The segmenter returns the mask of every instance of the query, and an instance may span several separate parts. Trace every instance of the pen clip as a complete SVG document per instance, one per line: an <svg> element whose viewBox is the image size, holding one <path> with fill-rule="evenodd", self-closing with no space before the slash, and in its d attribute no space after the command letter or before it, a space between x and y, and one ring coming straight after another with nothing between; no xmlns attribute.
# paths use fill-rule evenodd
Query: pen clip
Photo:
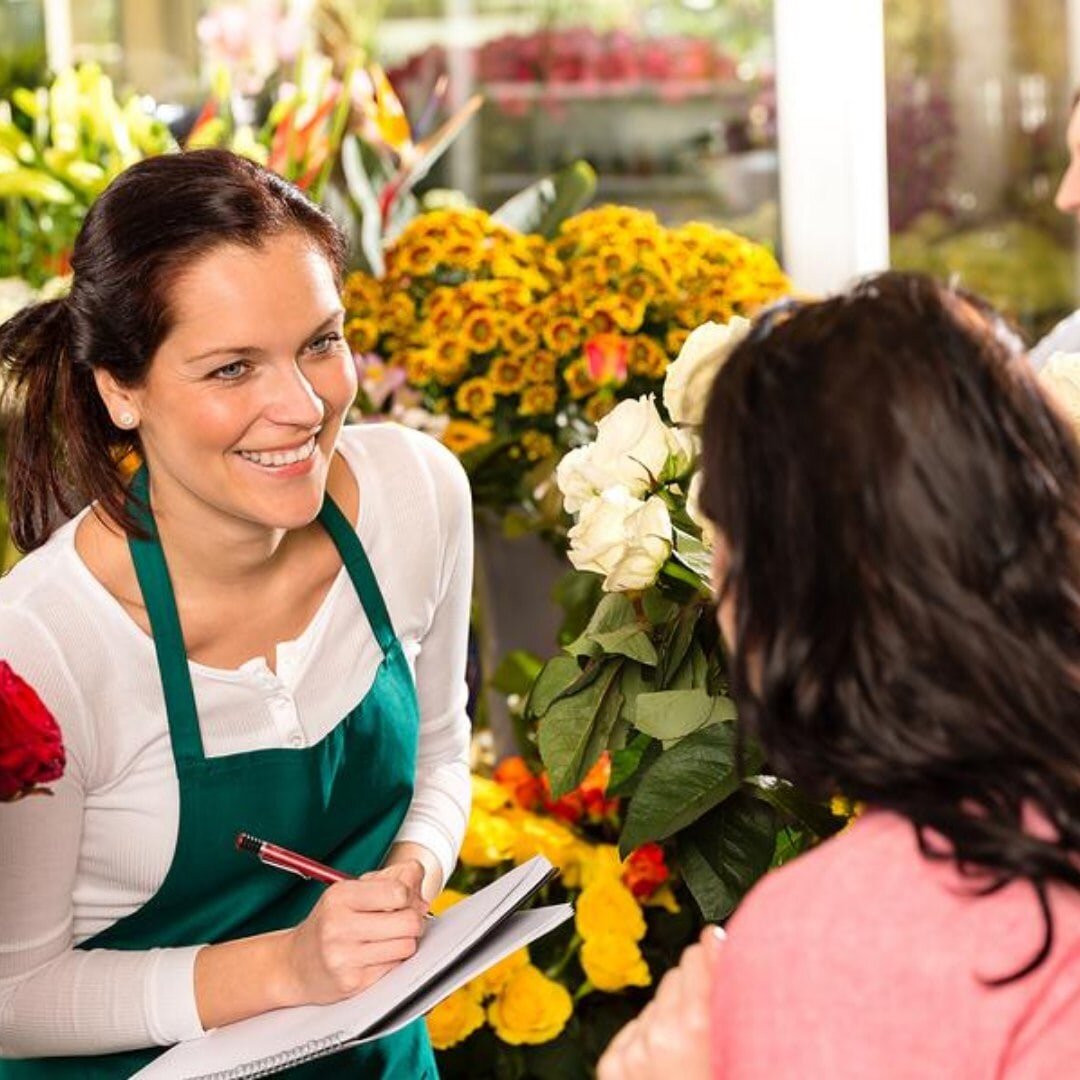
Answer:
<svg viewBox="0 0 1080 1080"><path fill-rule="evenodd" d="M274 869L281 870L299 877L304 880L316 880L310 876L299 869L293 866L283 862L274 860L266 857L260 852L258 856L260 862Z"/></svg>

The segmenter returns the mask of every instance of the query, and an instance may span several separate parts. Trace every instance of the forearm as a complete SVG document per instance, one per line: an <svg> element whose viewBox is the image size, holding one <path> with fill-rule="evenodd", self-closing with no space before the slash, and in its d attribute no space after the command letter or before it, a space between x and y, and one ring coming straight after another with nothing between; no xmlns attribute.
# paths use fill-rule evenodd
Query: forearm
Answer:
<svg viewBox="0 0 1080 1080"><path fill-rule="evenodd" d="M199 1017L204 1029L214 1028L271 1010L304 1003L304 998L295 978L291 974L289 956L292 943L292 931L284 930L207 946L201 949L196 957L194 973L194 992Z"/></svg>

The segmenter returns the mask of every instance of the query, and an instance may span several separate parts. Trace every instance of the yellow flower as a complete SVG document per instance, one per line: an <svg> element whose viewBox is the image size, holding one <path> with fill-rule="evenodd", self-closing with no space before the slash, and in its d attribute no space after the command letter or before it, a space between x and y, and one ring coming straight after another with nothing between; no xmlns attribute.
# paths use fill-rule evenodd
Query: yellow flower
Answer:
<svg viewBox="0 0 1080 1080"><path fill-rule="evenodd" d="M644 987L651 984L651 976L647 965L636 942L630 938L613 932L598 933L585 940L580 951L580 961L585 974L597 989L608 992L618 991L630 986Z"/></svg>
<svg viewBox="0 0 1080 1080"><path fill-rule="evenodd" d="M437 916L442 914L451 907L465 899L467 894L446 887L431 903L430 908L432 914Z"/></svg>
<svg viewBox="0 0 1080 1080"><path fill-rule="evenodd" d="M473 352L480 353L488 352L498 344L500 321L492 311L481 309L471 312L466 316L461 326L461 336L465 343Z"/></svg>
<svg viewBox="0 0 1080 1080"><path fill-rule="evenodd" d="M637 335L631 341L628 359L629 370L634 375L657 379L661 378L666 371L669 361L664 349L653 339L645 335Z"/></svg>
<svg viewBox="0 0 1080 1080"><path fill-rule="evenodd" d="M486 998L500 993L513 975L519 970L529 965L530 961L528 948L521 948L503 959L470 982L479 997Z"/></svg>
<svg viewBox="0 0 1080 1080"><path fill-rule="evenodd" d="M382 319L389 325L395 328L401 328L408 327L415 320L416 312L414 303L406 293L394 290L384 301L381 313Z"/></svg>
<svg viewBox="0 0 1080 1080"><path fill-rule="evenodd" d="M597 389L589 373L586 361L582 357L568 365L562 374L572 399L579 399L588 395Z"/></svg>
<svg viewBox="0 0 1080 1080"><path fill-rule="evenodd" d="M550 457L554 451L554 443L550 436L533 430L528 430L522 434L520 441L528 461L537 461Z"/></svg>
<svg viewBox="0 0 1080 1080"><path fill-rule="evenodd" d="M511 1045L540 1044L552 1040L562 1031L573 1012L573 1004L569 993L564 986L548 978L534 966L529 965L514 972L499 994L488 1007L487 1019L501 1040Z"/></svg>
<svg viewBox="0 0 1080 1080"><path fill-rule="evenodd" d="M450 421L441 436L441 441L455 454L460 455L478 446L483 445L491 440L492 436L491 432L482 425L463 420L455 419Z"/></svg>
<svg viewBox="0 0 1080 1080"><path fill-rule="evenodd" d="M445 1050L463 1041L485 1023L485 1012L471 983L455 991L431 1010L426 1017L428 1032L433 1047L438 1050Z"/></svg>
<svg viewBox="0 0 1080 1080"><path fill-rule="evenodd" d="M509 356L501 356L493 361L488 374L492 387L497 394L508 394L515 393L521 389L524 381L524 364L522 360Z"/></svg>
<svg viewBox="0 0 1080 1080"><path fill-rule="evenodd" d="M355 352L365 353L373 350L378 339L378 326L374 319L355 317L349 319L345 326L345 335L351 349Z"/></svg>
<svg viewBox="0 0 1080 1080"><path fill-rule="evenodd" d="M452 386L467 372L469 365L469 353L455 338L444 338L436 343L431 350L432 356L431 365L434 378L441 386Z"/></svg>
<svg viewBox="0 0 1080 1080"><path fill-rule="evenodd" d="M492 867L509 860L514 854L517 837L514 827L507 820L474 807L471 813L460 853L460 861L467 866L481 868Z"/></svg>
<svg viewBox="0 0 1080 1080"><path fill-rule="evenodd" d="M455 405L460 411L479 419L493 411L495 404L494 390L489 380L482 377L475 377L467 380L461 384L455 395Z"/></svg>
<svg viewBox="0 0 1080 1080"><path fill-rule="evenodd" d="M583 336L584 328L579 320L569 315L563 315L554 317L542 327L542 335L545 342L552 350L559 354L571 351L579 345Z"/></svg>
<svg viewBox="0 0 1080 1080"><path fill-rule="evenodd" d="M511 795L503 785L474 773L471 778L472 806L488 812L496 812L509 808L512 804Z"/></svg>
<svg viewBox="0 0 1080 1080"><path fill-rule="evenodd" d="M618 879L604 874L596 877L584 888L576 904L575 921L578 932L586 940L603 933L614 933L634 941L642 940L646 931L646 924L640 907L630 890Z"/></svg>
<svg viewBox="0 0 1080 1080"><path fill-rule="evenodd" d="M552 819L526 812L519 812L512 816L512 829L514 838L513 857L517 864L523 863L537 854L542 854L561 872L576 856L577 840L571 829Z"/></svg>
<svg viewBox="0 0 1080 1080"><path fill-rule="evenodd" d="M422 277L431 274L438 264L439 251L436 245L426 240L416 239L415 241L401 246L396 250L393 265L394 271L404 273L410 276Z"/></svg>
<svg viewBox="0 0 1080 1080"><path fill-rule="evenodd" d="M518 354L532 354L539 346L539 337L536 331L519 315L505 324L501 332L501 338L504 345L510 352Z"/></svg>
<svg viewBox="0 0 1080 1080"><path fill-rule="evenodd" d="M526 383L533 384L554 383L557 366L557 361L553 354L546 350L540 350L531 354L525 361L525 367L524 374Z"/></svg>
<svg viewBox="0 0 1080 1080"><path fill-rule="evenodd" d="M615 845L609 844L589 845L585 844L582 848L579 858L581 865L581 883L586 886L603 876L617 880L621 878L623 867L623 862Z"/></svg>
<svg viewBox="0 0 1080 1080"><path fill-rule="evenodd" d="M643 902L646 907L660 907L672 914L679 914L681 908L670 884L664 884L654 892L652 896Z"/></svg>
<svg viewBox="0 0 1080 1080"><path fill-rule="evenodd" d="M669 330L665 337L665 346L670 357L678 354L689 335L689 329L678 327Z"/></svg>
<svg viewBox="0 0 1080 1080"><path fill-rule="evenodd" d="M417 349L406 354L403 361L408 381L415 386L424 386L433 378L434 358L430 349Z"/></svg>
<svg viewBox="0 0 1080 1080"><path fill-rule="evenodd" d="M519 411L520 415L527 416L549 415L555 411L558 396L556 388L551 385L533 385L525 388L522 392Z"/></svg>

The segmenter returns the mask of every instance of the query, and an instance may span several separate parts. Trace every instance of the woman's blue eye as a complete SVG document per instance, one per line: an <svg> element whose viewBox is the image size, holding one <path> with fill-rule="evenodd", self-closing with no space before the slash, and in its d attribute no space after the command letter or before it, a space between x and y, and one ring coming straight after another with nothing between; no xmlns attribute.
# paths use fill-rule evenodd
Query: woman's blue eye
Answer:
<svg viewBox="0 0 1080 1080"><path fill-rule="evenodd" d="M325 353L331 351L342 339L342 335L335 332L321 336L310 343L308 347L308 352L321 353Z"/></svg>
<svg viewBox="0 0 1080 1080"><path fill-rule="evenodd" d="M249 366L246 361L238 360L221 367L212 372L212 377L224 381L234 381L246 374Z"/></svg>

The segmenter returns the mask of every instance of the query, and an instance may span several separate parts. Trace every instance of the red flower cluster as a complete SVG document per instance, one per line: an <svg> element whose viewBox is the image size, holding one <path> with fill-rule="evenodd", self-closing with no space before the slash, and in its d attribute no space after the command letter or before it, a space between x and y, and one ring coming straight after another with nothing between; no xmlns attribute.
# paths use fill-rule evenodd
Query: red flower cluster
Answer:
<svg viewBox="0 0 1080 1080"><path fill-rule="evenodd" d="M541 810L572 825L582 822L597 823L618 813L620 802L618 798L606 798L606 791L611 772L611 756L605 751L586 776L579 787L557 799L552 798L549 779L546 773L535 775L521 756L506 759L497 766L493 774L495 781L506 789L516 804L529 811Z"/></svg>
<svg viewBox="0 0 1080 1080"><path fill-rule="evenodd" d="M635 849L628 857L624 866L622 877L624 883L639 901L651 898L656 892L670 877L670 871L666 864L663 848L657 843L649 842Z"/></svg>
<svg viewBox="0 0 1080 1080"><path fill-rule="evenodd" d="M46 791L40 785L57 779L62 775L65 764L65 753L59 728L54 718L31 687L13 671L6 661L0 661L0 802L13 801L25 795Z"/></svg>

